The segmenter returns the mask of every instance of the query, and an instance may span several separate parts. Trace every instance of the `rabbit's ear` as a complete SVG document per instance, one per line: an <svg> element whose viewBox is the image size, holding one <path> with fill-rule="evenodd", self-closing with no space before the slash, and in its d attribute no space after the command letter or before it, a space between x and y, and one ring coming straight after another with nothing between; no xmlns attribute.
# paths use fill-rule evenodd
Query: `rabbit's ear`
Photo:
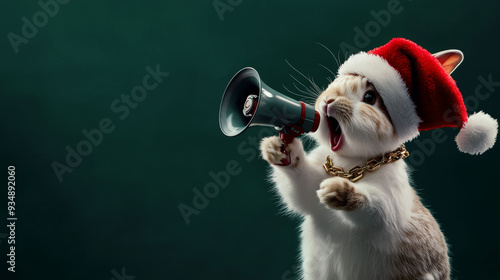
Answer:
<svg viewBox="0 0 500 280"><path fill-rule="evenodd" d="M444 69L446 73L451 74L460 64L463 60L464 56L462 52L459 50L453 49L451 50L447 50L443 51L433 54L434 58L435 56L441 64Z"/></svg>

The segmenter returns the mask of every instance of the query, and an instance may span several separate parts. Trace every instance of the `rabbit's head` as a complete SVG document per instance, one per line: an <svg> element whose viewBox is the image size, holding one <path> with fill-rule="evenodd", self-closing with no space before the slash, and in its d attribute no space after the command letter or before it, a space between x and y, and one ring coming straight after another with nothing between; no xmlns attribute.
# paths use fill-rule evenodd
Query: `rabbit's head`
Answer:
<svg viewBox="0 0 500 280"><path fill-rule="evenodd" d="M326 145L333 151L340 155L352 157L372 157L396 149L401 143L397 136L389 115L382 99L373 85L364 76L348 74L338 76L316 100L315 109L321 114L321 122L317 132L313 134L320 145Z"/></svg>
<svg viewBox="0 0 500 280"><path fill-rule="evenodd" d="M315 109L321 114L321 122L317 132L311 135L321 144L342 156L367 158L383 154L395 149L404 142L411 140L419 134L420 119L414 105L404 87L398 81L402 79L391 66L378 57L362 53L351 57L347 67L342 66L338 76L316 100ZM454 82L449 76L463 60L463 54L457 50L446 50L433 55L442 68L444 73L437 71L442 80L432 81L434 86L444 84L453 89ZM360 67L373 78L388 99L386 104L391 105L389 112L376 88L365 75L350 71L353 66L363 65L364 62L367 66ZM429 128L460 125L463 121L467 121L466 112L460 115L459 122L453 120L448 123L433 125L428 124L436 120L427 118L427 127L424 121L424 130ZM495 133L480 132L489 136L483 152L493 145L496 133L496 129L491 129ZM482 127L487 123L492 128L496 125L496 121L489 121L489 119L481 118ZM431 93L424 92L416 94L416 98L425 98L433 94L431 89ZM460 104L460 99L451 93L451 97L444 101L456 99L455 103ZM400 79L393 81L383 75L396 76ZM392 115L396 115L396 119L391 119ZM437 107L436 112L443 111ZM479 132L475 131L473 134L477 136ZM385 69L378 69L373 67L381 67ZM434 97L438 102L440 98ZM427 59L433 63L432 59Z"/></svg>

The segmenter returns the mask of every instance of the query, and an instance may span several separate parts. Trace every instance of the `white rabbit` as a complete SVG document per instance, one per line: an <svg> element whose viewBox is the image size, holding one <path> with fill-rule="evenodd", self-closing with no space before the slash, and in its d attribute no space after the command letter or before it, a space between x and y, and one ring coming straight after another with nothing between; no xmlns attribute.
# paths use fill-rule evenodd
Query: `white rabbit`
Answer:
<svg viewBox="0 0 500 280"><path fill-rule="evenodd" d="M286 167L279 164L286 155L281 148L284 144L278 136L263 139L260 147L263 158L272 165L272 178L283 202L290 211L300 214L304 219L301 228L301 252L303 277L307 280L334 279L450 279L450 269L447 245L438 224L430 213L422 204L415 190L411 187L405 162L401 160L382 165L377 171L365 173L362 179L352 182L344 178L331 176L325 172L323 165L327 156L331 157L335 165L347 170L355 166L363 166L369 159L396 150L402 143L412 139L402 139L396 132L383 100L374 85L364 76L353 74L340 74L316 100L315 109L321 114L321 122L318 130L310 135L316 140L318 146L308 153L304 151L301 140L296 139L284 148L291 154L292 163ZM458 65L459 61L447 69L448 74Z"/></svg>

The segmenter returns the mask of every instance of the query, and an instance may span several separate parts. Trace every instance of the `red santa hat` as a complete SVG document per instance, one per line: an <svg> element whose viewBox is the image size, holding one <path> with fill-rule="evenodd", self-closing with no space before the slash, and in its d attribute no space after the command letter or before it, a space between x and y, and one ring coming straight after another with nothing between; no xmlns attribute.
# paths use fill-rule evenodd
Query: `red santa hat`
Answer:
<svg viewBox="0 0 500 280"><path fill-rule="evenodd" d="M481 154L493 146L496 140L498 125L497 121L487 114L481 112L468 116L462 96L455 82L449 74L460 64L463 58L463 54L457 50L444 51L433 55L413 42L402 38L396 38L383 46L372 50L367 53L363 52L353 55L339 68L339 74L357 74L366 77L375 87L383 100L395 128L396 133L403 142L416 138L420 131L444 127L459 127L460 131L455 139L461 151L471 154Z"/></svg>

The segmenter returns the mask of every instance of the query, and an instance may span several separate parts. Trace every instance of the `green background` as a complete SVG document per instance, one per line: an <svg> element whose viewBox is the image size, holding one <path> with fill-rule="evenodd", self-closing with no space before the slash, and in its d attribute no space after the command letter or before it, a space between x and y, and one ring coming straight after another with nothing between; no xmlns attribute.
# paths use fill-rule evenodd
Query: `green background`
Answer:
<svg viewBox="0 0 500 280"><path fill-rule="evenodd" d="M293 279L298 261L298 219L283 215L266 176L268 165L254 155L256 151L248 142L248 136L258 136L259 129L255 128L236 138L224 137L218 126L218 107L224 87L234 73L244 66L254 66L267 84L279 91L298 85L289 75L300 76L286 64L286 60L324 87L330 74L319 63L335 71L337 66L331 55L316 42L322 43L343 60L345 56L339 47L342 42L355 46L355 27L362 29L374 19L370 12L387 9L387 1L232 1L235 6L220 18L211 1L72 1L59 7L59 12L15 53L8 37L9 31L22 36L23 16L32 21L34 13L42 10L36 1L3 1L0 5L0 70L0 118L2 131L1 160L6 183L8 165L16 165L16 195L16 274L7 273L8 240L0 239L0 279L19 279L110 279L123 268L137 279ZM453 140L457 129L445 129L446 140L425 156L423 164L414 167L413 177L422 197L440 223L450 245L454 279L498 279L500 239L498 200L498 145L481 156L470 156L459 152ZM500 42L498 35L500 1L411 1L401 0L402 11L358 49L368 50L386 43L393 37L406 37L433 52L456 47L465 53L465 61L453 75L464 96L473 96L480 76L500 81L498 46ZM103 118L111 119L115 127L88 156L59 182L51 165L55 161L65 164L66 146L74 148L85 138L81 131L95 129ZM186 224L178 208L181 203L192 206L193 189L202 190L212 179L208 173L223 171L230 160L236 161L241 170L215 198ZM142 83L146 66L157 66L171 74L122 120L109 108L113 101ZM489 97L479 101L479 108L499 119L499 86ZM7 188L4 184L0 207L0 233L6 233ZM424 149L414 141L406 146L413 155ZM430 142L431 133L425 132L417 139L421 142ZM243 145L247 153L238 152L238 145Z"/></svg>

